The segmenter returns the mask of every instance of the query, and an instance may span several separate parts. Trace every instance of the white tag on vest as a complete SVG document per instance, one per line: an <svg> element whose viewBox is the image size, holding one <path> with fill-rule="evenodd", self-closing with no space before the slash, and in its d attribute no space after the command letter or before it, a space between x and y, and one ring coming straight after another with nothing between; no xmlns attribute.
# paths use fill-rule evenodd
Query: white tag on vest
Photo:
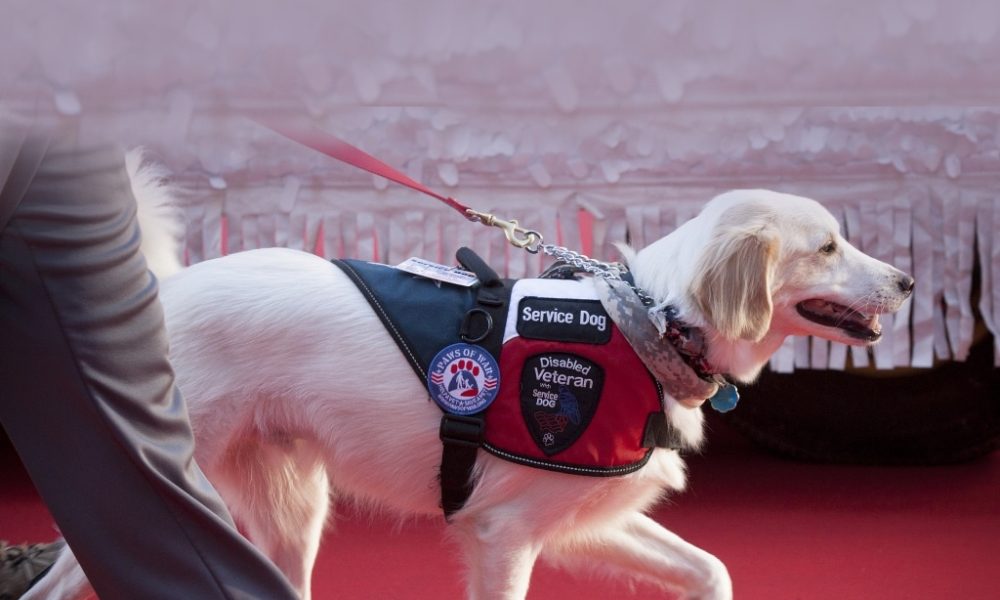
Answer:
<svg viewBox="0 0 1000 600"><path fill-rule="evenodd" d="M474 273L455 267L443 265L412 256L395 267L400 270L426 278L464 287L472 287L478 280Z"/></svg>

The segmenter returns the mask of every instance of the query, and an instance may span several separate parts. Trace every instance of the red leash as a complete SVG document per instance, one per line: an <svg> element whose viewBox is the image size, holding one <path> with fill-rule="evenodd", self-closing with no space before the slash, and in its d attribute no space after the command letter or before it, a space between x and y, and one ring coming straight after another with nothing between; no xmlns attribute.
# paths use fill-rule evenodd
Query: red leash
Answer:
<svg viewBox="0 0 1000 600"><path fill-rule="evenodd" d="M467 219L503 229L508 241L517 247L525 249L533 253L537 252L542 241L542 237L537 231L521 228L516 220L502 220L491 214L485 213L469 208L452 197L441 195L358 148L330 134L313 128L305 129L287 127L258 119L253 119L259 124L291 140L338 160L405 186L437 199L459 212Z"/></svg>
<svg viewBox="0 0 1000 600"><path fill-rule="evenodd" d="M259 121L257 122L291 140L338 160L428 195L446 204L471 220L479 220L470 214L471 209L453 198L439 194L358 148L331 134L312 129L293 129L275 124Z"/></svg>

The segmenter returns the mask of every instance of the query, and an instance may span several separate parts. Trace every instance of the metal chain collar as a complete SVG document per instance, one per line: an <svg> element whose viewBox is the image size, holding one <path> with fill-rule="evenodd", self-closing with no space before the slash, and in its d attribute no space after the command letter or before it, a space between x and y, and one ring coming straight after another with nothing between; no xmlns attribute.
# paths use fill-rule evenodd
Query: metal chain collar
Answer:
<svg viewBox="0 0 1000 600"><path fill-rule="evenodd" d="M629 285L645 306L652 306L656 301L643 290L630 281L625 281L624 277L628 272L628 268L620 262L611 263L597 260L564 247L539 242L535 248L525 248L530 252L536 253L540 251L547 255L606 280L624 281Z"/></svg>
<svg viewBox="0 0 1000 600"><path fill-rule="evenodd" d="M629 269L624 265L617 262L610 263L594 259L565 247L543 243L543 237L540 232L520 226L518 221L501 219L491 214L466 208L465 214L470 220L502 229L507 239L512 245L533 254L540 252L605 280L623 281L632 288L644 305L649 307L655 304L655 300L631 281L624 279Z"/></svg>
<svg viewBox="0 0 1000 600"><path fill-rule="evenodd" d="M547 255L599 277L620 280L627 271L625 266L617 262L612 263L600 261L564 247L551 244L539 243L534 250L536 252L540 251Z"/></svg>

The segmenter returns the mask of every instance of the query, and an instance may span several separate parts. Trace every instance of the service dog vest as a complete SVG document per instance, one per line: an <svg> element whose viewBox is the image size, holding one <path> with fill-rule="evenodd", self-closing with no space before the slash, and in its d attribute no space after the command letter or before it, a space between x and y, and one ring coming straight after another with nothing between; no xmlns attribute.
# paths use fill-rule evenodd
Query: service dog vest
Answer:
<svg viewBox="0 0 1000 600"><path fill-rule="evenodd" d="M602 307L592 285L574 280L526 279L506 283L512 285L499 360L499 391L485 412L485 437L481 448L501 458L537 468L593 476L613 476L631 473L645 464L656 445L662 445L663 411L662 390ZM350 277L371 305L423 383L434 374L433 360L442 350L460 341L461 324L476 302L476 290L433 281L384 265L352 260L336 260L336 264ZM435 380L442 386L475 386L472 360L455 362Z"/></svg>

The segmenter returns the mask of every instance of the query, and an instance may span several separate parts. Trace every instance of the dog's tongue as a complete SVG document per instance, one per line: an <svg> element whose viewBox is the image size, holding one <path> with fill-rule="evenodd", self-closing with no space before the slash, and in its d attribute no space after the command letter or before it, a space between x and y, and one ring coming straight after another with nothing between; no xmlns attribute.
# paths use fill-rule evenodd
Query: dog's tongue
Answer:
<svg viewBox="0 0 1000 600"><path fill-rule="evenodd" d="M840 319L842 323L848 321L865 327L877 333L881 333L881 327L878 314L869 315L862 313L840 304L819 299L803 301L801 305L814 314L819 315L825 315L832 319Z"/></svg>

